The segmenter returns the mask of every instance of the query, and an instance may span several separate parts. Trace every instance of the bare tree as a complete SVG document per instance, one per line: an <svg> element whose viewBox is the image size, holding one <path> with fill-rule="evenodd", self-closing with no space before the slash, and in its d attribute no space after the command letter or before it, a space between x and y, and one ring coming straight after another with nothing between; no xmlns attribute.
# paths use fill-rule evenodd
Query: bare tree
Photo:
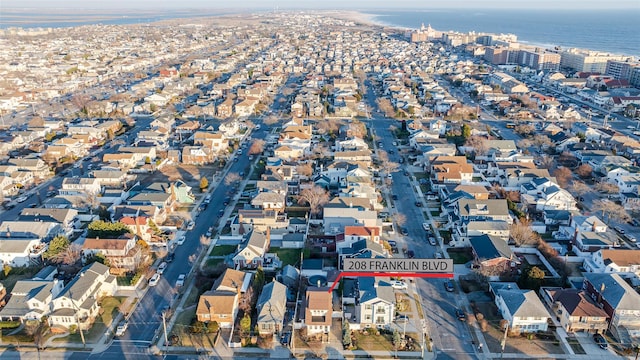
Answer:
<svg viewBox="0 0 640 360"><path fill-rule="evenodd" d="M311 164L311 163L306 162L308 163L303 163L297 166L296 165L296 170L298 174L298 175L303 176L308 178L309 177L313 174L313 168Z"/></svg>
<svg viewBox="0 0 640 360"><path fill-rule="evenodd" d="M552 157L548 156L542 156L544 157L540 157L537 159L540 168L549 170L555 167L556 165L555 161Z"/></svg>
<svg viewBox="0 0 640 360"><path fill-rule="evenodd" d="M77 244L71 244L65 249L56 255L52 260L54 262L60 264L69 265L73 265L77 263L81 258L82 250L81 246Z"/></svg>
<svg viewBox="0 0 640 360"><path fill-rule="evenodd" d="M587 193L591 191L591 187L590 187L583 182L581 181L574 180L569 187L570 191L579 196L580 196Z"/></svg>
<svg viewBox="0 0 640 360"><path fill-rule="evenodd" d="M514 240L515 244L519 246L524 245L535 245L540 241L540 237L538 233L532 230L531 225L531 221L527 219L522 218L518 221L514 221L510 228L510 237Z"/></svg>
<svg viewBox="0 0 640 360"><path fill-rule="evenodd" d="M472 147L473 151L476 156L483 156L487 154L488 148L486 144L486 140L484 137L478 136L471 136L466 140L465 145L465 146Z"/></svg>
<svg viewBox="0 0 640 360"><path fill-rule="evenodd" d="M254 139L251 146L249 149L248 153L251 155L255 155L260 154L264 151L265 141L261 139Z"/></svg>
<svg viewBox="0 0 640 360"><path fill-rule="evenodd" d="M591 166L587 164L582 164L575 170L576 174L582 178L586 178L591 177L592 173L593 170Z"/></svg>
<svg viewBox="0 0 640 360"><path fill-rule="evenodd" d="M626 222L630 220L631 218L623 206L619 205L612 201L607 199L599 199L593 201L592 210L601 212L603 220L608 224L612 221L620 223Z"/></svg>
<svg viewBox="0 0 640 360"><path fill-rule="evenodd" d="M356 120L356 121L351 122L349 125L349 130L352 136L360 138L364 138L365 137L367 133L366 126L361 122Z"/></svg>
<svg viewBox="0 0 640 360"><path fill-rule="evenodd" d="M239 174L235 172L231 172L230 174L229 172L225 178L225 183L226 185L230 185L238 182L242 180L242 178Z"/></svg>
<svg viewBox="0 0 640 360"><path fill-rule="evenodd" d="M516 125L515 132L523 136L528 136L535 132L535 128L531 125L526 124L522 124L517 126Z"/></svg>
<svg viewBox="0 0 640 360"><path fill-rule="evenodd" d="M309 205L311 214L317 216L320 212L325 204L329 202L329 195L327 190L317 185L316 185L311 188L307 188L301 191L298 199L298 203L301 204L308 203Z"/></svg>
<svg viewBox="0 0 640 360"><path fill-rule="evenodd" d="M615 184L610 183L605 181L602 181L595 184L595 188L597 191L609 194L619 193L619 187Z"/></svg>
<svg viewBox="0 0 640 360"><path fill-rule="evenodd" d="M402 213L396 213L393 215L393 219L395 223L399 226L403 226L405 225L407 221L407 217Z"/></svg>
<svg viewBox="0 0 640 360"><path fill-rule="evenodd" d="M273 115L269 115L263 119L263 122L264 124L269 126L277 124L280 120L277 116Z"/></svg>
<svg viewBox="0 0 640 360"><path fill-rule="evenodd" d="M553 144L552 143L548 136L541 134L537 134L539 135L534 136L532 141L534 145L538 147L540 151L542 151L546 148L551 146Z"/></svg>
<svg viewBox="0 0 640 360"><path fill-rule="evenodd" d="M78 95L74 95L71 99L71 103L75 106L77 107L78 111L82 112L86 112L86 107L87 105L91 100L90 96L79 94Z"/></svg>
<svg viewBox="0 0 640 360"><path fill-rule="evenodd" d="M573 176L573 174L570 169L569 169L565 167L561 167L557 169L553 172L553 176L556 178L557 182L562 188L566 188L568 185Z"/></svg>
<svg viewBox="0 0 640 360"><path fill-rule="evenodd" d="M38 357L40 357L40 351L43 347L45 338L49 330L48 326L44 322L36 320L28 320L25 325L25 331L29 336L33 337L34 344L36 345L38 353Z"/></svg>
<svg viewBox="0 0 640 360"><path fill-rule="evenodd" d="M525 150L529 148L533 145L533 142L531 140L527 139L522 139L517 142L518 149L519 147L521 150Z"/></svg>

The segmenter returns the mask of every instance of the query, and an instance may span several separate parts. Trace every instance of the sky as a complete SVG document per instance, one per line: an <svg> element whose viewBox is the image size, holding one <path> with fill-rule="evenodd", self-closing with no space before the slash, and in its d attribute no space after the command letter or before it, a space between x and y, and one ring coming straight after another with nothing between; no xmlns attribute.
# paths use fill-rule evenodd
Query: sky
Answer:
<svg viewBox="0 0 640 360"><path fill-rule="evenodd" d="M277 7L281 9L293 8L298 9L356 9L360 10L385 8L392 9L412 8L431 9L471 8L475 9L500 8L520 9L524 8L547 9L640 9L640 0L544 0L530 1L508 0L376 0L325 0L321 1L305 0L235 0L230 2L221 0L1 0L0 11L0 18L2 8L27 8L50 9L62 8L83 9L177 9L200 8L268 9Z"/></svg>

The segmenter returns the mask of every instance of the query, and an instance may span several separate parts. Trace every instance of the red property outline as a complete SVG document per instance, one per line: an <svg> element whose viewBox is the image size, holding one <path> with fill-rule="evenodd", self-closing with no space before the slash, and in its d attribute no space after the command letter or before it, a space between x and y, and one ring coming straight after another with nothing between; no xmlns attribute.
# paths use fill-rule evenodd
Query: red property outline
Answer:
<svg viewBox="0 0 640 360"><path fill-rule="evenodd" d="M353 277L351 276L360 277L407 277L430 278L453 278L455 274L451 273L424 273L406 272L408 273L400 272L340 272L337 277L328 291L331 293L339 282L341 278L346 276Z"/></svg>

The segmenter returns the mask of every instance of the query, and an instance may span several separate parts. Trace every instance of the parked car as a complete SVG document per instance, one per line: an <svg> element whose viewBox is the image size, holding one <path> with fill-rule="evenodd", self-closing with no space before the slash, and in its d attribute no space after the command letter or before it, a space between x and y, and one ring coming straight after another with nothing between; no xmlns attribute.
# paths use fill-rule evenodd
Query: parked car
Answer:
<svg viewBox="0 0 640 360"><path fill-rule="evenodd" d="M189 221L188 225L187 226L187 230L193 230L195 226L195 223L193 221Z"/></svg>
<svg viewBox="0 0 640 360"><path fill-rule="evenodd" d="M213 229L213 227L212 227L208 228L208 229L205 235L205 236L210 237L211 237Z"/></svg>
<svg viewBox="0 0 640 360"><path fill-rule="evenodd" d="M184 244L185 240L186 240L186 236L185 235L181 235L177 240L177 244L180 245Z"/></svg>
<svg viewBox="0 0 640 360"><path fill-rule="evenodd" d="M166 269L168 265L167 262L163 262L158 266L157 270L157 274L163 274Z"/></svg>
<svg viewBox="0 0 640 360"><path fill-rule="evenodd" d="M404 315L398 315L395 320L396 322L401 323L405 323L409 321L409 320L408 316Z"/></svg>
<svg viewBox="0 0 640 360"><path fill-rule="evenodd" d="M446 291L451 292L455 291L454 290L454 286L452 281L451 280L447 280L446 282L445 280L444 286L446 290Z"/></svg>
<svg viewBox="0 0 640 360"><path fill-rule="evenodd" d="M455 312L456 316L460 321L464 321L466 320L466 316L465 312L461 309L456 309Z"/></svg>
<svg viewBox="0 0 640 360"><path fill-rule="evenodd" d="M435 253L435 255L436 259L441 259L443 258L443 254L439 251Z"/></svg>
<svg viewBox="0 0 640 360"><path fill-rule="evenodd" d="M403 228L402 229L401 227L400 232L403 236L407 236L408 234L408 233L407 229Z"/></svg>
<svg viewBox="0 0 640 360"><path fill-rule="evenodd" d="M428 223L422 223L422 226L425 231L429 231L430 228Z"/></svg>
<svg viewBox="0 0 640 360"><path fill-rule="evenodd" d="M398 195L394 194L393 196L392 194L392 199L394 200L398 200Z"/></svg>
<svg viewBox="0 0 640 360"><path fill-rule="evenodd" d="M422 202L418 201L416 201L415 204L416 207L421 207L423 206Z"/></svg>
<svg viewBox="0 0 640 360"><path fill-rule="evenodd" d="M392 288L400 290L405 290L408 288L406 283L402 281L397 280L393 280L390 282Z"/></svg>
<svg viewBox="0 0 640 360"><path fill-rule="evenodd" d="M594 334L593 337L594 340L598 345L601 349L607 349L608 347L608 345L605 338L600 334Z"/></svg>
<svg viewBox="0 0 640 360"><path fill-rule="evenodd" d="M429 237L428 240L430 244L430 245L435 246L437 245L436 238L434 237Z"/></svg>
<svg viewBox="0 0 640 360"><path fill-rule="evenodd" d="M28 196L21 196L16 199L16 200L18 203L22 203L26 201L28 198Z"/></svg>
<svg viewBox="0 0 640 360"><path fill-rule="evenodd" d="M175 254L173 253L169 253L166 258L166 262L171 263L174 259L175 258Z"/></svg>
<svg viewBox="0 0 640 360"><path fill-rule="evenodd" d="M223 200L223 205L226 206L230 203L231 199L230 197L225 197L224 202Z"/></svg>
<svg viewBox="0 0 640 360"><path fill-rule="evenodd" d="M397 242L393 240L388 240L388 244L393 247L397 246Z"/></svg>
<svg viewBox="0 0 640 360"><path fill-rule="evenodd" d="M614 229L621 234L625 234L625 230L620 226L615 226Z"/></svg>
<svg viewBox="0 0 640 360"><path fill-rule="evenodd" d="M2 207L6 210L10 210L14 208L15 206L15 204L8 202L4 202L6 203L3 203Z"/></svg>
<svg viewBox="0 0 640 360"><path fill-rule="evenodd" d="M409 250L407 253L407 257L410 258L410 259L415 257L415 254L413 250Z"/></svg>
<svg viewBox="0 0 640 360"><path fill-rule="evenodd" d="M115 334L117 336L123 336L125 333L128 327L128 323L127 321L123 321L117 326Z"/></svg>
<svg viewBox="0 0 640 360"><path fill-rule="evenodd" d="M180 287L184 285L185 280L186 276L185 274L180 274L176 282L176 287Z"/></svg>
<svg viewBox="0 0 640 360"><path fill-rule="evenodd" d="M148 284L151 288L152 287L156 286L159 282L160 278L160 274L159 273L155 273L149 280Z"/></svg>
<svg viewBox="0 0 640 360"><path fill-rule="evenodd" d="M629 241L634 243L637 242L637 238L633 235L631 234L627 234L625 235L626 237Z"/></svg>

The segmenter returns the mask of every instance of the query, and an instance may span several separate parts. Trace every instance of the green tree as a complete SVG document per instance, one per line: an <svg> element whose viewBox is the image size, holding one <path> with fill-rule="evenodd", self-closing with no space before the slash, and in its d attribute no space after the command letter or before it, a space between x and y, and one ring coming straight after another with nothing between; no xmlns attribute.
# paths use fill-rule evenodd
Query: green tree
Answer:
<svg viewBox="0 0 640 360"><path fill-rule="evenodd" d="M50 260L54 258L59 254L65 251L69 247L70 243L67 237L65 236L58 235L50 242L47 250L43 253L43 257Z"/></svg>
<svg viewBox="0 0 640 360"><path fill-rule="evenodd" d="M352 343L351 339L351 335L350 326L348 320L345 320L343 326L343 345L346 349L350 347Z"/></svg>
<svg viewBox="0 0 640 360"><path fill-rule="evenodd" d="M200 181L200 185L199 186L201 191L203 192L209 187L209 183L207 178L203 176Z"/></svg>
<svg viewBox="0 0 640 360"><path fill-rule="evenodd" d="M519 280L519 283L521 287L538 291L544 280L545 275L544 271L537 267L538 266L534 266L524 271Z"/></svg>
<svg viewBox="0 0 640 360"><path fill-rule="evenodd" d="M471 129L469 125L465 124L463 124L461 128L461 135L465 140L468 139L471 135Z"/></svg>
<svg viewBox="0 0 640 360"><path fill-rule="evenodd" d="M211 321L206 324L206 329L208 333L216 333L219 329L219 324L215 321Z"/></svg>
<svg viewBox="0 0 640 360"><path fill-rule="evenodd" d="M95 254L94 254L91 260L88 261L91 262L97 262L102 264L106 266L109 266L109 261L103 253L99 252Z"/></svg>
<svg viewBox="0 0 640 360"><path fill-rule="evenodd" d="M87 237L94 238L116 238L126 233L130 233L130 230L124 223L120 222L109 222L101 220L95 220L88 225Z"/></svg>
<svg viewBox="0 0 640 360"><path fill-rule="evenodd" d="M98 208L98 215L100 220L107 222L111 222L112 218L111 219L111 214L108 210L106 206L102 205L101 204Z"/></svg>
<svg viewBox="0 0 640 360"><path fill-rule="evenodd" d="M240 327L241 333L244 337L249 336L251 329L251 319L249 315L250 314L245 313L243 318L242 318L240 322Z"/></svg>
<svg viewBox="0 0 640 360"><path fill-rule="evenodd" d="M9 275L12 269L12 267L10 265L6 264L3 267L3 273L5 278Z"/></svg>

